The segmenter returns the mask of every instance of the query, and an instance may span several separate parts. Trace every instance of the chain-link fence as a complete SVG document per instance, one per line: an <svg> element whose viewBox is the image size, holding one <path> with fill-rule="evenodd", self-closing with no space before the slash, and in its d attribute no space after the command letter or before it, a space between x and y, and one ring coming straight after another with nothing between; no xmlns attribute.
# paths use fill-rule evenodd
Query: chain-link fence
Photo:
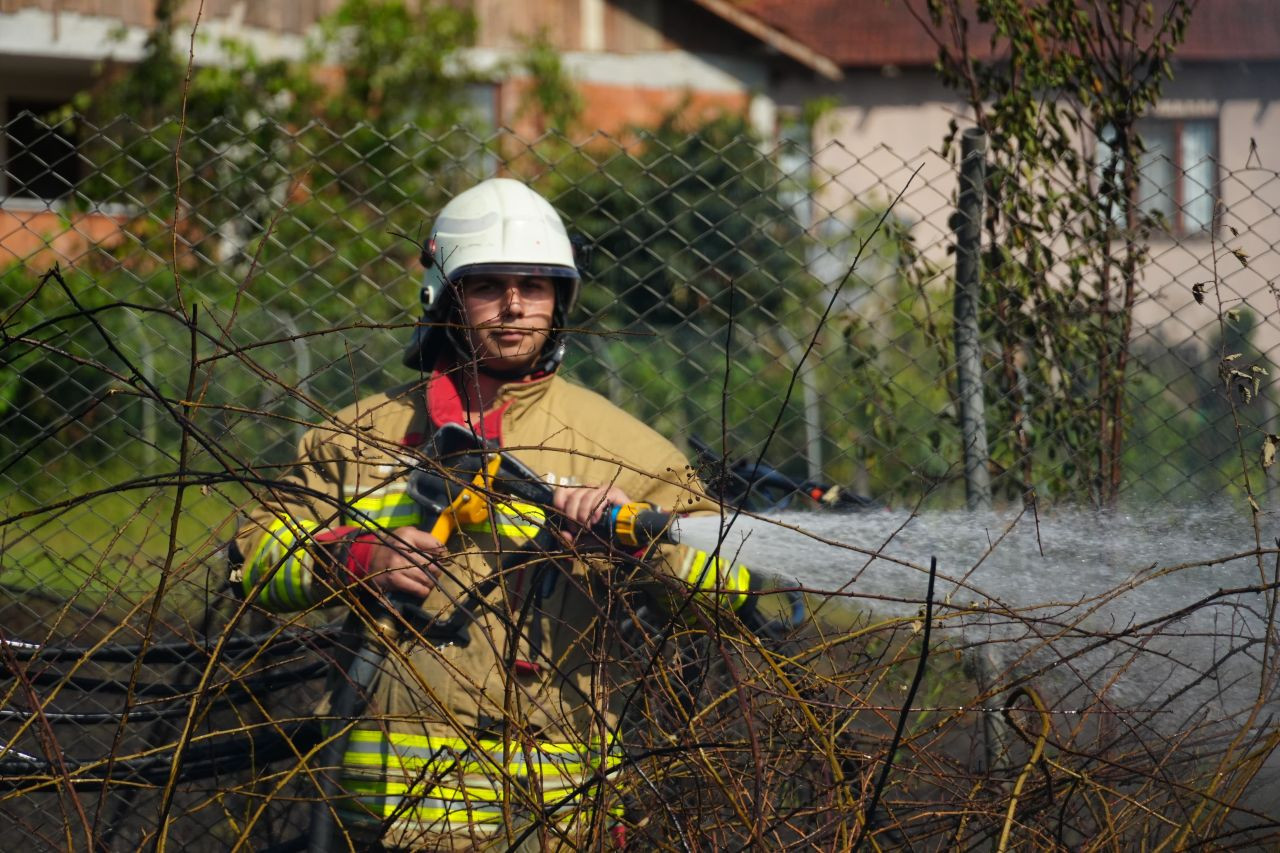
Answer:
<svg viewBox="0 0 1280 853"><path fill-rule="evenodd" d="M955 359L955 238L978 207L957 218L959 156L938 152L773 149L747 136L736 122L573 143L554 137L533 144L460 130L431 139L409 127L383 138L364 126L339 134L322 127L138 126L124 119L100 127L78 116L57 127L26 115L7 126L6 202L0 212L3 338L0 360L0 556L6 648L5 778L16 778L7 810L26 837L53 847L130 846L154 831L157 808L175 820L169 843L223 845L247 836L263 847L288 839L305 819L296 757L319 742L307 715L314 680L336 653L332 632L246 623L222 592L218 550L254 485L278 477L305 428L361 396L412 379L399 357L419 310L420 245L443 201L487 175L519 176L544 192L591 250L564 370L686 448L723 496L757 510L952 507L966 502L966 445ZM981 254L974 367L986 436L981 466L996 504L1098 502L1118 470L1124 503L1189 502L1231 494L1265 500L1275 429L1269 367L1280 338L1274 289L1276 173L1254 168L1215 176L1205 231L1178 220L1148 239L1133 305L1099 309L1134 318L1124 337L1065 342L1066 318L1097 324L1097 299L1081 297L1043 329L1035 305L1001 284L1015 258L997 262L988 227L958 253ZM849 720L771 717L799 711L757 708L776 733L825 729L827 744L786 744L824 767L816 776L798 770L776 791L787 838L849 839L819 817L845 802L868 745L841 742ZM896 623L872 645L817 667L807 688L773 665L782 693L831 709L839 699L907 688L877 669L920 652L914 632ZM902 792L903 801L965 795L947 775L964 761L953 730L938 729L943 753L915 756L926 793ZM1066 253L1034 274L1094 297L1117 268L1082 269ZM1205 203L1177 189L1188 171L1143 184L1152 205ZM1116 363L1096 346L1125 349L1120 410L1098 388ZM976 810L999 824L1009 786ZM257 772L216 760L223 752L246 755ZM896 816L870 815L861 827L896 825ZM184 768L165 757L184 738ZM71 744L54 733L61 724L78 732ZM692 815L667 811L668 830ZM965 822L937 831L965 838ZM723 719L718 734L743 735ZM1046 247L1072 239L1048 233Z"/></svg>
<svg viewBox="0 0 1280 853"><path fill-rule="evenodd" d="M10 337L39 320L68 336L69 351L9 346L2 386L7 491L35 499L47 487L82 489L109 470L172 455L178 427L143 396L122 397L92 359L128 359L142 381L173 392L186 378L176 364L189 361L188 329L150 313L171 308L205 311L208 339L248 346L275 386L227 358L201 366L201 385L218 433L247 458L284 460L307 422L366 391L406 379L396 354L418 312L418 247L435 211L453 193L499 170L532 180L592 247L568 371L693 452L699 437L736 461L762 460L794 481L841 485L887 504L949 506L963 499L962 435L958 424L952 304L956 163L932 150L851 152L837 145L809 154L769 149L720 125L687 136L676 131L623 145L603 137L573 147L550 139L534 145L462 132L431 140L411 131L371 142L360 128L340 136L317 129L189 127L179 169L169 155L177 127L45 125L29 114L10 123L8 193L0 237ZM1240 408L1247 456L1256 458L1273 417L1266 366L1280 340L1269 282L1276 255L1267 214L1276 192L1276 173L1254 168L1222 175L1193 197L1184 185L1197 168L1144 183L1141 203L1169 221L1172 200L1183 199L1189 212L1217 204L1214 231L1155 232L1138 276L1123 406L1121 493L1129 501L1202 499L1244 488L1229 391L1218 372L1225 353L1248 378L1250 406ZM1001 296L1001 275L989 258L977 319L987 343L980 354L995 500L1098 501L1097 438L1078 434L1101 405L1086 367L1048 360L1037 347L1002 353L992 330L1036 319L1035 308ZM95 307L103 343L51 312ZM1107 269L1048 270L1066 289ZM56 262L79 301L39 278ZM270 423L229 413L223 403L276 416ZM1059 409L1080 413L1064 431Z"/></svg>

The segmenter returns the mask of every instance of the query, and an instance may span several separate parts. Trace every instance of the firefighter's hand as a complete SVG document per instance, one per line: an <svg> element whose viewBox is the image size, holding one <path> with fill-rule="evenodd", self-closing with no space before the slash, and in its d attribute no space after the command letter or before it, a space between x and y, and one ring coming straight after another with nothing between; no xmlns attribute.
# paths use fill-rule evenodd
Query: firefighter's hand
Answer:
<svg viewBox="0 0 1280 853"><path fill-rule="evenodd" d="M556 510L571 522L579 526L588 528L601 519L606 509L611 506L620 506L630 502L630 498L621 489L614 485L599 485L597 486L561 486L556 488L553 498L553 505Z"/></svg>
<svg viewBox="0 0 1280 853"><path fill-rule="evenodd" d="M413 527L402 527L396 529L373 545L368 560L367 582L387 593L396 592L423 599L433 590L442 572L439 561L447 553L443 544L429 532Z"/></svg>

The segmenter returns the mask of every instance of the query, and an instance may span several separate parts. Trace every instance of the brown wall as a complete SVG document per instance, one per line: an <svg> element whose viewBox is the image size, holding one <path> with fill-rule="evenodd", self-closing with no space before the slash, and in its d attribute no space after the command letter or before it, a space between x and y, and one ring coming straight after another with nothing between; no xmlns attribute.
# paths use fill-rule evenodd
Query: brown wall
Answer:
<svg viewBox="0 0 1280 853"><path fill-rule="evenodd" d="M624 53L679 49L731 53L758 49L754 39L689 0L600 0L603 4L604 51ZM530 38L542 32L555 47L567 51L582 50L582 0L436 0L456 7L473 9L479 24L477 44L488 47L519 48ZM245 26L286 33L303 34L316 20L337 8L342 0L204 0L202 21L223 20L239 14ZM113 18L126 25L147 28L154 23L155 0L0 0L0 13L12 13L24 9L37 9L54 15L69 14ZM199 5L196 0L180 0L179 19L193 20Z"/></svg>
<svg viewBox="0 0 1280 853"><path fill-rule="evenodd" d="M582 0L541 0L537 2L513 2L509 0L470 0L479 24L477 43L483 46L518 49L531 37L544 34L551 44L563 51L582 51ZM603 0L604 51L617 52L657 51L671 47L662 36L663 10L665 4L656 0Z"/></svg>
<svg viewBox="0 0 1280 853"><path fill-rule="evenodd" d="M664 6L670 5L651 0L616 0L607 4L604 26L605 32L605 50L621 53L670 49L674 48L662 35L665 23ZM681 0L682 5L693 5L687 0Z"/></svg>
<svg viewBox="0 0 1280 853"><path fill-rule="evenodd" d="M539 2L511 2L507 0L472 0L471 5L478 21L477 44L488 47L507 48L520 48L523 40L544 30L551 44L563 50L577 49L581 27L578 15L579 0L543 0Z"/></svg>

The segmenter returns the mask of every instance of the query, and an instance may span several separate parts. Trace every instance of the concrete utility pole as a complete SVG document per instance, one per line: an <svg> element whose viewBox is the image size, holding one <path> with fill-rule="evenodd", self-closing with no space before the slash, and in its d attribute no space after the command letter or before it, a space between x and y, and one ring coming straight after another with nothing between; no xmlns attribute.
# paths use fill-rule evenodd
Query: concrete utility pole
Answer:
<svg viewBox="0 0 1280 853"><path fill-rule="evenodd" d="M970 128L963 133L958 209L953 219L957 245L954 302L954 334L958 396L963 444L967 508L971 510L990 509L992 503L989 468L989 451L986 433L978 314L981 264L981 229L984 201L986 133L978 128Z"/></svg>

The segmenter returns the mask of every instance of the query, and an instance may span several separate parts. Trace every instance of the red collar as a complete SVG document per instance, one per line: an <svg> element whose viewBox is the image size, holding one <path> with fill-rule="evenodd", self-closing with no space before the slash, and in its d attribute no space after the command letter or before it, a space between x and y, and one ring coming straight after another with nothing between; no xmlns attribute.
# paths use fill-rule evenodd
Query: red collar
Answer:
<svg viewBox="0 0 1280 853"><path fill-rule="evenodd" d="M442 360L433 371L428 380L425 395L430 426L433 431L448 423L454 423L470 428L483 438L502 444L502 418L512 401L508 399L484 415L478 424L468 418L462 389L463 371L451 362ZM418 447L429 437L412 430L402 438L401 445L408 447ZM539 371L514 382L532 382L550 376L550 371Z"/></svg>
<svg viewBox="0 0 1280 853"><path fill-rule="evenodd" d="M502 417L512 401L507 400L477 419L473 414L469 419L463 396L461 371L447 371L435 370L429 380L426 393L428 414L433 427L437 429L449 423L456 423L470 428L484 440L502 443L501 428Z"/></svg>

